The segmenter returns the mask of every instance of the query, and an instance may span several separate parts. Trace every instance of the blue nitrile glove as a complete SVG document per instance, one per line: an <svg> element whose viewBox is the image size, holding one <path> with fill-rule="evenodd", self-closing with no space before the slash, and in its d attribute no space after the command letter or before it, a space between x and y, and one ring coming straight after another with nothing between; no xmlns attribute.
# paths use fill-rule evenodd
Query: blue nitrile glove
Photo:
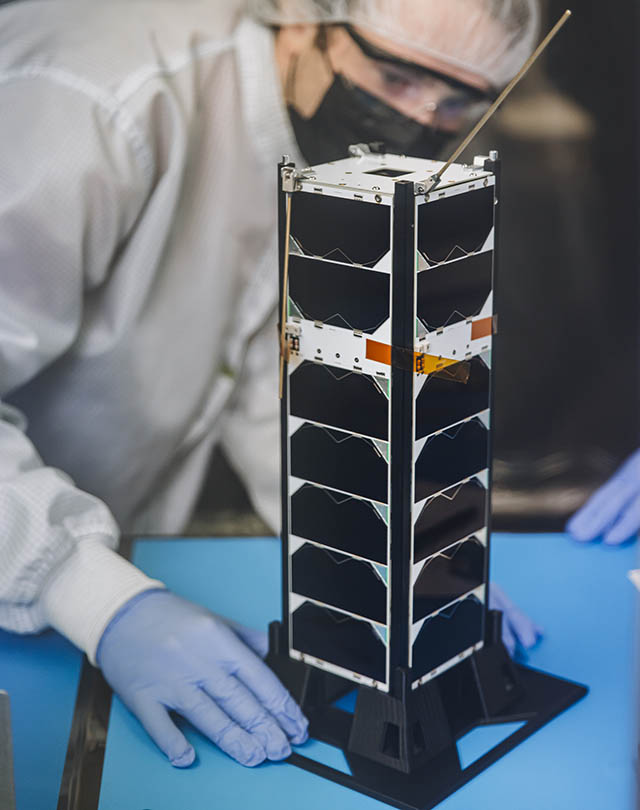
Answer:
<svg viewBox="0 0 640 810"><path fill-rule="evenodd" d="M99 643L96 657L107 681L141 723L154 741L175 767L187 767L195 760L195 751L171 719L168 711L174 711L183 716L224 751L243 765L254 766L267 759L280 760L291 754L290 741L298 745L307 739L308 722L295 702L274 674L248 644L255 642L259 653L265 652L264 634L242 629L164 589L155 589L139 594L123 606L107 627Z"/></svg>
<svg viewBox="0 0 640 810"><path fill-rule="evenodd" d="M542 629L523 613L512 601L498 585L491 582L489 592L489 608L503 611L502 630L502 640L509 653L513 658L518 643L523 649L531 649L543 633Z"/></svg>
<svg viewBox="0 0 640 810"><path fill-rule="evenodd" d="M606 544L617 545L633 538L640 530L640 450L637 450L567 523L566 530L576 541L591 541L601 537Z"/></svg>

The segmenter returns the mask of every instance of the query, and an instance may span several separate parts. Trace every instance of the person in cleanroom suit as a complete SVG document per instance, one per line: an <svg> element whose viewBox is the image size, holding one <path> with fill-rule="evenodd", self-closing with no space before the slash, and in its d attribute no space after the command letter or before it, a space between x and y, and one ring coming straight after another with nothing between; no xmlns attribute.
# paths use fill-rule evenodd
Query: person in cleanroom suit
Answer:
<svg viewBox="0 0 640 810"><path fill-rule="evenodd" d="M180 533L189 517L214 444L220 441L262 516L277 530L279 493L276 319L276 162L286 153L300 166L345 155L348 143L379 140L404 153L430 156L469 123L525 61L536 39L537 0L257 0L249 7L213 1L66 3L15 3L0 10L0 616L0 627L25 634L52 625L88 654L174 766L189 766L196 754L170 718L169 709L183 715L226 752L246 765L288 756L291 744L305 741L307 721L262 659L264 636L235 626L172 594L115 553L120 531ZM537 629L498 593L498 606L507 608L507 642L534 643Z"/></svg>

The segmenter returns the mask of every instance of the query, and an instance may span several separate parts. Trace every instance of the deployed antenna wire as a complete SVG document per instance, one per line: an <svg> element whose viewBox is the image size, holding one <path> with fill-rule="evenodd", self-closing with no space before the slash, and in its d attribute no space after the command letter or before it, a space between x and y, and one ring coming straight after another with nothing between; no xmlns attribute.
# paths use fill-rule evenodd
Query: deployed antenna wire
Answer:
<svg viewBox="0 0 640 810"><path fill-rule="evenodd" d="M285 359L288 359L288 354L286 342L286 331L287 309L288 291L289 248L291 217L291 193L287 193L286 200L286 214L283 274L282 301L280 343L279 395L282 400L283 392L284 368Z"/></svg>
<svg viewBox="0 0 640 810"><path fill-rule="evenodd" d="M427 186L427 192L437 185L445 171L450 167L471 142L534 64L573 14L568 8L515 76L509 83L444 165L433 175L429 179Z"/></svg>

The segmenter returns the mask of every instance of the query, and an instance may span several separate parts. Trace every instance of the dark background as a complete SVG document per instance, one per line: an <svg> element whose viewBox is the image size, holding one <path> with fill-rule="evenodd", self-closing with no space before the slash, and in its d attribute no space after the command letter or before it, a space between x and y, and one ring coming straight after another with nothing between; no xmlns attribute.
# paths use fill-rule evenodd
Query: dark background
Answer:
<svg viewBox="0 0 640 810"><path fill-rule="evenodd" d="M503 161L501 260L498 296L499 330L495 353L496 369L494 504L497 525L515 527L522 515L557 527L639 443L640 426L640 295L638 249L637 15L637 3L608 4L598 0L581 0L573 10L574 15L538 65L504 106L475 147L498 148ZM547 31L566 8L564 0L545 1L543 31Z"/></svg>

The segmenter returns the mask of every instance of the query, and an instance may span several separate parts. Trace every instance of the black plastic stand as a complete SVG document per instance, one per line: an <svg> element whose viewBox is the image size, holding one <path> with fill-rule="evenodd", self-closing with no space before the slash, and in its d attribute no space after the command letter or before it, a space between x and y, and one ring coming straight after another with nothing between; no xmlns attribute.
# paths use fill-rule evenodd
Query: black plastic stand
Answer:
<svg viewBox="0 0 640 810"><path fill-rule="evenodd" d="M292 754L289 763L405 810L426 810L433 807L587 693L586 687L512 662L501 641L501 612L489 611L489 640L482 649L433 680L414 690L410 688L409 672L399 668L395 673L393 695L365 686L357 686L356 711L352 714L333 705L338 698L354 689L353 683L290 658L283 647L280 621L270 624L270 647L267 662L285 684L310 720L310 735L343 751L352 774L347 774L299 754ZM466 768L461 767L456 745L458 739L478 725L523 721L523 726Z"/></svg>

